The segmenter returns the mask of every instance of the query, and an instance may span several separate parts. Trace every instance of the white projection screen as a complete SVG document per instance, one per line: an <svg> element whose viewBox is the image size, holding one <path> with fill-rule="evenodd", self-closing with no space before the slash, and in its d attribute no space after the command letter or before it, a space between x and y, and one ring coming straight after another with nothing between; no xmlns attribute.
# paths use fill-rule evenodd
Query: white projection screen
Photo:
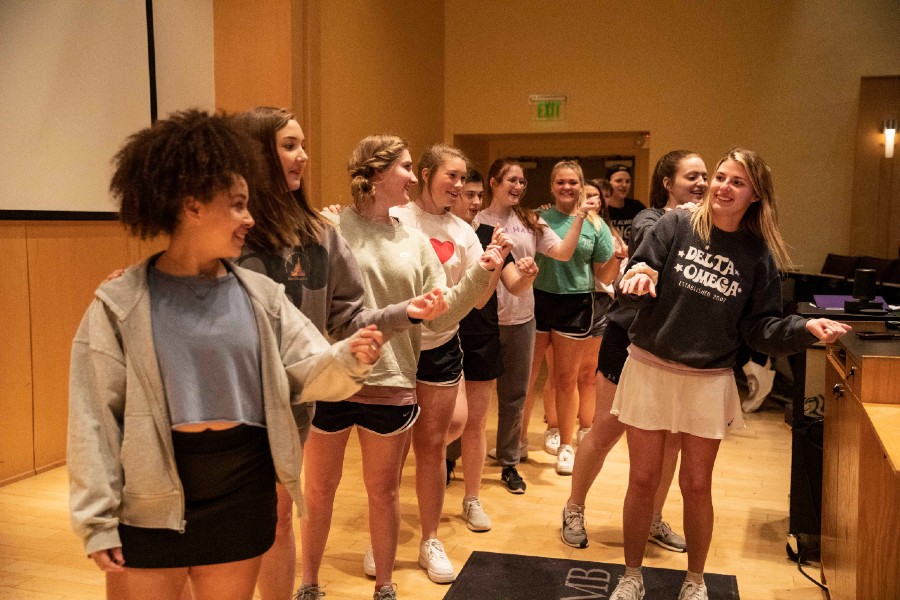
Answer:
<svg viewBox="0 0 900 600"><path fill-rule="evenodd" d="M146 0L0 0L0 174L0 217L42 218L36 211L61 211L67 213L108 213L116 210L108 192L112 157L128 135L151 124L151 101Z"/></svg>

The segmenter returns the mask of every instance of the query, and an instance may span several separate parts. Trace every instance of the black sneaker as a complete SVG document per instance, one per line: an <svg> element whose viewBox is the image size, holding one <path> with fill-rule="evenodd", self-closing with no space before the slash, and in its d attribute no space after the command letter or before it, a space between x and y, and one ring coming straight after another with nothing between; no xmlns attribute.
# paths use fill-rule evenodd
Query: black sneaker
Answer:
<svg viewBox="0 0 900 600"><path fill-rule="evenodd" d="M446 465L446 487L449 487L454 476L456 461L452 459L445 459Z"/></svg>
<svg viewBox="0 0 900 600"><path fill-rule="evenodd" d="M511 493L516 494L524 494L526 489L526 485L514 466L507 466L502 469L501 479L506 485L507 490Z"/></svg>

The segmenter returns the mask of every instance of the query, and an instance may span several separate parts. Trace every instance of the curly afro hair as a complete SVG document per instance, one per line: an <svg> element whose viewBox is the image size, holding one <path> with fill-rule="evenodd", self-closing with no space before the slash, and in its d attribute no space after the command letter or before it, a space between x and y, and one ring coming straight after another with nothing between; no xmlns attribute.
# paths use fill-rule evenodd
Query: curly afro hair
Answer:
<svg viewBox="0 0 900 600"><path fill-rule="evenodd" d="M251 186L261 178L261 151L258 143L237 126L232 117L220 114L212 115L200 110L192 109L176 113L131 136L113 159L115 170L109 189L120 205L120 219L135 235L145 239L163 233L171 235L178 225L184 198L192 197L203 202L210 202L216 194L231 187L237 177L243 177Z"/></svg>

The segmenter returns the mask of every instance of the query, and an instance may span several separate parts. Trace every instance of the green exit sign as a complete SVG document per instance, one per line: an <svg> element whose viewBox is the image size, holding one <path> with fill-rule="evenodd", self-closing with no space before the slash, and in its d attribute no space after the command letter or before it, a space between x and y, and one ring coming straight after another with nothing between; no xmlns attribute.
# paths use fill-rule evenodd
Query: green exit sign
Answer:
<svg viewBox="0 0 900 600"><path fill-rule="evenodd" d="M529 104L531 105L532 119L538 121L557 121L564 120L565 116L565 108L567 101L567 97L563 95L531 95L529 98Z"/></svg>

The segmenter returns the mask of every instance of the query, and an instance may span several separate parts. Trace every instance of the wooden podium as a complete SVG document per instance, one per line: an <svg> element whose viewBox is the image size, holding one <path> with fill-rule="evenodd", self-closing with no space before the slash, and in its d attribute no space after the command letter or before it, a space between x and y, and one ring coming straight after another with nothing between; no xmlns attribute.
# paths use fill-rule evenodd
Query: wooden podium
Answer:
<svg viewBox="0 0 900 600"><path fill-rule="evenodd" d="M895 600L900 598L900 341L862 341L852 332L827 348L821 539L821 565L832 600Z"/></svg>

